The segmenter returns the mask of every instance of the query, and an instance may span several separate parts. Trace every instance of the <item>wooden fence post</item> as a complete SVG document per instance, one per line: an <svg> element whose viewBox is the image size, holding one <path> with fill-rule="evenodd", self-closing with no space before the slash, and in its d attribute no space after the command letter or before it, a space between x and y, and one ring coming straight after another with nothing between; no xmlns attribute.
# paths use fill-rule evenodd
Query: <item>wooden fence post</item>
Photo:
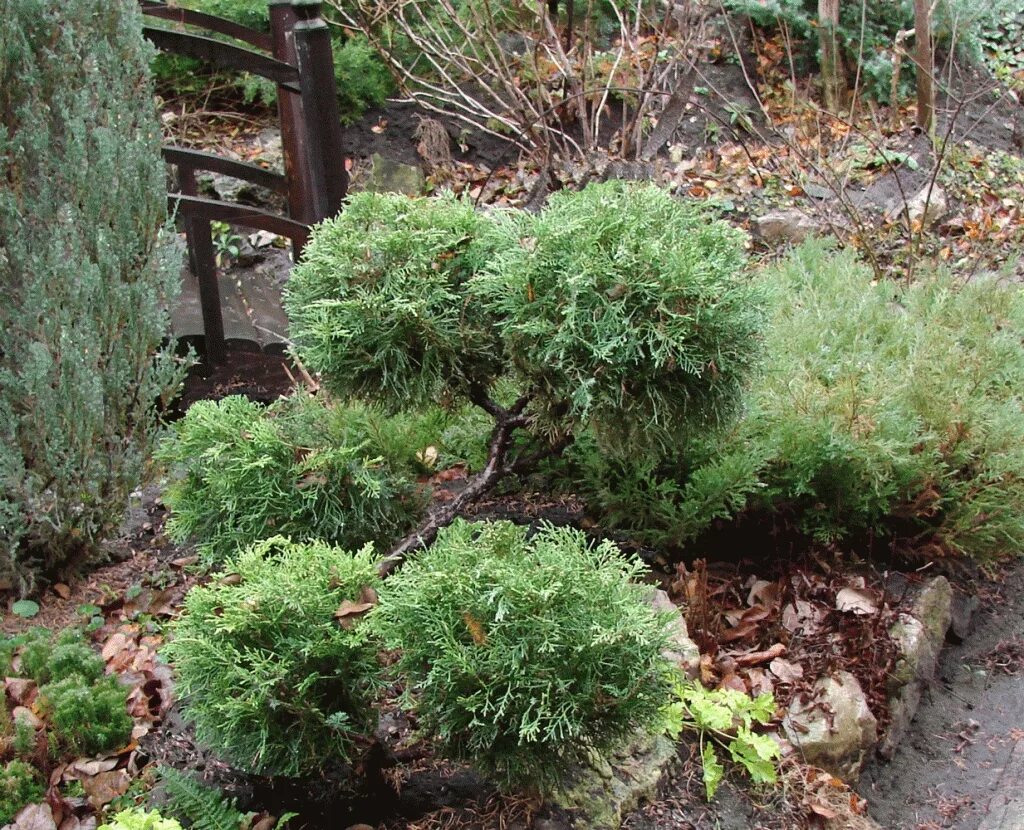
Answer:
<svg viewBox="0 0 1024 830"><path fill-rule="evenodd" d="M342 148L340 122L328 25L321 17L321 0L292 0L291 5L297 19L292 28L306 126L312 189L310 194L315 214L313 221L319 221L337 213L346 194L348 177L345 169Z"/></svg>
<svg viewBox="0 0 1024 830"><path fill-rule="evenodd" d="M277 97L285 176L288 183L288 204L290 217L307 225L316 221L313 214L311 196L312 178L305 135L303 109L301 97L279 86ZM269 0L272 44L272 54L276 59L293 65L297 65L292 29L297 19L290 0ZM293 259L298 259L305 240L293 240Z"/></svg>
<svg viewBox="0 0 1024 830"><path fill-rule="evenodd" d="M226 359L226 346L214 248L210 221L196 217L188 216L184 219L191 269L198 281L203 322L205 348L207 361L212 365L223 364ZM180 188L184 195L195 197L198 193L194 169L186 165L179 165L178 170Z"/></svg>

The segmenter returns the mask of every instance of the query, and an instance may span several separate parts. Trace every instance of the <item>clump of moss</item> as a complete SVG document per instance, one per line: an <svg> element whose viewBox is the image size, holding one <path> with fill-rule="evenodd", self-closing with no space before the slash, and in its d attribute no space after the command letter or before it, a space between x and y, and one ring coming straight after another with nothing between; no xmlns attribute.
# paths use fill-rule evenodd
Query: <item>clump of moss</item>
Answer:
<svg viewBox="0 0 1024 830"><path fill-rule="evenodd" d="M26 805L40 801L44 797L45 791L41 776L31 765L19 760L11 760L0 774L0 824L6 825L11 822L17 813Z"/></svg>

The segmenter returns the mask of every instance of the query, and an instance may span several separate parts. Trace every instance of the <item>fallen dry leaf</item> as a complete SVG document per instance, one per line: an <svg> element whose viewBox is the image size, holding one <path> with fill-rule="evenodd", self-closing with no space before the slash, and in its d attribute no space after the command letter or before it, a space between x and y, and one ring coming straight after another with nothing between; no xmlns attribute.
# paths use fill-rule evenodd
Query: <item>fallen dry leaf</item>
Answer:
<svg viewBox="0 0 1024 830"><path fill-rule="evenodd" d="M767 649L762 651L752 652L735 656L736 665L742 667L747 667L756 665L770 661L786 653L787 650L785 645L781 643L776 643Z"/></svg>
<svg viewBox="0 0 1024 830"><path fill-rule="evenodd" d="M182 569L198 562L200 557L196 556L189 556L187 557L182 557L171 561L171 566L178 569Z"/></svg>
<svg viewBox="0 0 1024 830"><path fill-rule="evenodd" d="M95 809L99 809L126 792L131 782L131 778L126 770L121 769L107 772L103 772L91 777L83 776L79 778L89 802Z"/></svg>
<svg viewBox="0 0 1024 830"><path fill-rule="evenodd" d="M30 679L7 677L4 682L7 695L16 706L30 705L32 697L36 688L35 682Z"/></svg>
<svg viewBox="0 0 1024 830"><path fill-rule="evenodd" d="M349 600L344 600L335 613L334 616L344 628L348 629L352 628L356 620L367 612L373 607L375 603L366 601L360 602L353 602Z"/></svg>
<svg viewBox="0 0 1024 830"><path fill-rule="evenodd" d="M108 772L112 770L118 765L118 758L105 758L103 759L78 759L67 767L63 776L65 780L72 780L81 777L94 777L102 773Z"/></svg>
<svg viewBox="0 0 1024 830"><path fill-rule="evenodd" d="M861 588L844 587L837 592L835 605L836 609L842 612L850 612L863 615L875 614L879 611L872 594L865 589Z"/></svg>
<svg viewBox="0 0 1024 830"><path fill-rule="evenodd" d="M718 686L719 689L730 689L741 692L745 694L749 691L746 683L740 676L734 673L730 673L723 677Z"/></svg>
<svg viewBox="0 0 1024 830"><path fill-rule="evenodd" d="M108 639L101 650L101 655L105 661L110 662L116 656L120 655L126 648L130 644L128 639L122 632L117 632Z"/></svg>
<svg viewBox="0 0 1024 830"><path fill-rule="evenodd" d="M775 658L769 665L769 670L781 681L787 683L795 683L803 678L803 669L800 665L781 658Z"/></svg>
<svg viewBox="0 0 1024 830"><path fill-rule="evenodd" d="M812 802L808 804L809 809L816 814L828 820L836 818L838 816L838 812L823 803L817 802Z"/></svg>
<svg viewBox="0 0 1024 830"><path fill-rule="evenodd" d="M747 604L751 606L761 605L769 609L777 607L779 603L781 594L781 588L778 582L770 582L763 580L756 580L750 589L747 599Z"/></svg>
<svg viewBox="0 0 1024 830"><path fill-rule="evenodd" d="M58 830L49 804L33 804L25 807L17 814L13 823L7 827L11 830Z"/></svg>

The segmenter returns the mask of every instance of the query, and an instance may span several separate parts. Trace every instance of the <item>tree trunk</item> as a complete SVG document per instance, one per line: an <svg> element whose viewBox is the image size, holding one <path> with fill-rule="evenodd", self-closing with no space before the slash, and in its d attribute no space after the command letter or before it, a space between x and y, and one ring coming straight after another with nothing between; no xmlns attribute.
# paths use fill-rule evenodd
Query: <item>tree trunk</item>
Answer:
<svg viewBox="0 0 1024 830"><path fill-rule="evenodd" d="M914 0L915 28L915 50L917 109L917 123L924 132L932 134L934 127L935 95L933 79L934 61L931 34L931 17L929 0Z"/></svg>
<svg viewBox="0 0 1024 830"><path fill-rule="evenodd" d="M837 37L837 31L839 23L839 0L818 0L818 15L821 71L825 106L827 110L834 113L841 110L846 94L846 83L845 70Z"/></svg>

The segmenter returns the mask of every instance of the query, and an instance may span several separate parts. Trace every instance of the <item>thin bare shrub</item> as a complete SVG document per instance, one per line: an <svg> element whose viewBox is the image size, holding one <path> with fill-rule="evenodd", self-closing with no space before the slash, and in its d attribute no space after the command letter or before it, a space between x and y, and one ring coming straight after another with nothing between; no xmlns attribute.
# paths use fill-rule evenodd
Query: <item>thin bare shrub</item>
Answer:
<svg viewBox="0 0 1024 830"><path fill-rule="evenodd" d="M689 99L693 65L702 48L706 9L702 0L594 0L568 5L560 14L557 3L533 0L332 0L346 24L366 35L390 67L403 94L427 110L448 115L469 127L504 139L543 162L589 159L593 153L612 149L623 157L638 158L655 154L643 138L662 112L678 120L683 111L672 102Z"/></svg>

